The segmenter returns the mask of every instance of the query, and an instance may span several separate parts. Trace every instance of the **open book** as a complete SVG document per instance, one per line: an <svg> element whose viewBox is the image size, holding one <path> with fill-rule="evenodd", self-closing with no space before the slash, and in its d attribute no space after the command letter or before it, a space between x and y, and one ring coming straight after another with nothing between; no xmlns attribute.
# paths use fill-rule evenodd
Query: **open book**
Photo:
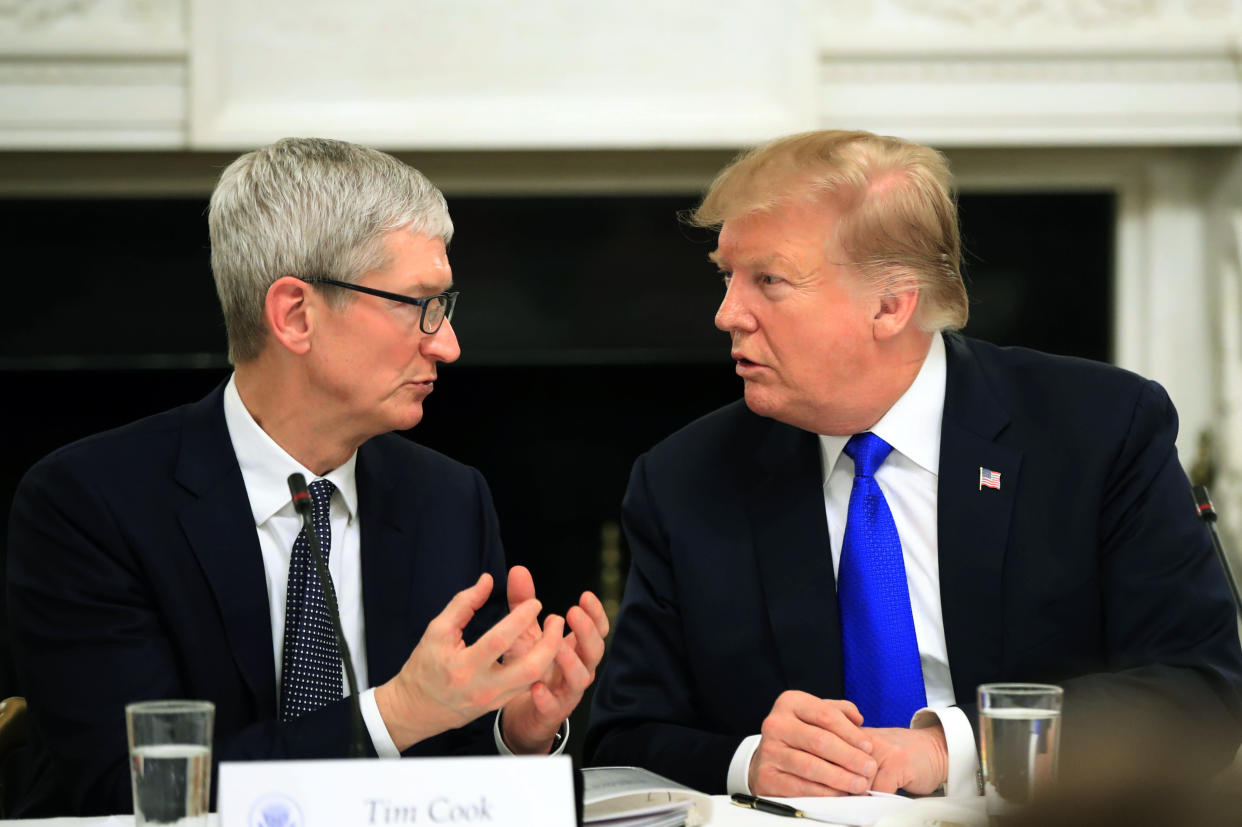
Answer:
<svg viewBox="0 0 1242 827"><path fill-rule="evenodd" d="M632 767L595 767L582 770L584 786L584 823L601 827L694 827L710 822L713 802L710 796L643 769Z"/></svg>

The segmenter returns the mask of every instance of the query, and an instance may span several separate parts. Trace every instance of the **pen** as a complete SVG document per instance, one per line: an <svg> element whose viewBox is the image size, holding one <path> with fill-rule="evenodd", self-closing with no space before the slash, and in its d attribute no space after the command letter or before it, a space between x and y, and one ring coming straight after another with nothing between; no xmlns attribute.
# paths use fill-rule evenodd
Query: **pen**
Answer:
<svg viewBox="0 0 1242 827"><path fill-rule="evenodd" d="M805 818L805 813L789 805L754 796L742 794L733 794L731 798L733 803L738 806L744 807L771 814L799 818Z"/></svg>

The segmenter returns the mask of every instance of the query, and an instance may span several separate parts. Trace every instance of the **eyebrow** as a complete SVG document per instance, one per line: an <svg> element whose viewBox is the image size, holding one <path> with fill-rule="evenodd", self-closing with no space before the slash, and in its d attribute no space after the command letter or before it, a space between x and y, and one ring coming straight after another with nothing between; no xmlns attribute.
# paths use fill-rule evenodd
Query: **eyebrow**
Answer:
<svg viewBox="0 0 1242 827"><path fill-rule="evenodd" d="M756 258L743 260L742 264L748 269L753 270L763 270L768 268L777 262L783 262L793 267L792 263L786 258L778 254L770 254ZM718 249L708 254L708 259L719 267L723 267L722 258Z"/></svg>
<svg viewBox="0 0 1242 827"><path fill-rule="evenodd" d="M427 297L453 291L457 285L452 279L444 288L437 289L420 282L414 285L413 291L401 291L406 295L414 297ZM434 293L429 291L435 290Z"/></svg>

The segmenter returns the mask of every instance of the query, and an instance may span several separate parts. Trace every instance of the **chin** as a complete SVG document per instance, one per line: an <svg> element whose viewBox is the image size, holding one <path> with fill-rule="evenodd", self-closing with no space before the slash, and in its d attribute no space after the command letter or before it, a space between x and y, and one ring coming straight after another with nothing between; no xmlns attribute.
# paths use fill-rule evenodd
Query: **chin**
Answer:
<svg viewBox="0 0 1242 827"><path fill-rule="evenodd" d="M779 419L782 408L778 401L772 398L771 394L767 393L760 389L747 384L744 395L744 399L749 409L757 415L770 418Z"/></svg>
<svg viewBox="0 0 1242 827"><path fill-rule="evenodd" d="M804 408L800 407L787 397L782 397L748 385L744 398L748 408L756 415L776 420L785 424L815 433L827 433L816 429L814 417L808 416L808 411Z"/></svg>
<svg viewBox="0 0 1242 827"><path fill-rule="evenodd" d="M403 431L411 429L420 423L423 417L423 408L420 402L401 412L392 419L390 431Z"/></svg>

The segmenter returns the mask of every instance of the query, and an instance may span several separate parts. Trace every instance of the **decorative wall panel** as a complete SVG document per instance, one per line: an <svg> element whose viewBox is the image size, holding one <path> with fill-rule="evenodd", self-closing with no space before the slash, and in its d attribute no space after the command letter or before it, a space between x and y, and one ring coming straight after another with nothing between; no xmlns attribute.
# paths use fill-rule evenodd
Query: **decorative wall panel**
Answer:
<svg viewBox="0 0 1242 827"><path fill-rule="evenodd" d="M184 10L181 0L0 0L0 147L77 149L100 148L159 148L184 146L186 130L186 48Z"/></svg>
<svg viewBox="0 0 1242 827"><path fill-rule="evenodd" d="M788 3L636 0L587 5L571 0L516 4L494 0L431 0L415 4L396 0L368 3L366 16L333 0L193 0L193 72L192 143L197 147L224 148L248 146L289 134L332 134L390 148L496 148L735 146L814 125L815 43L804 2Z"/></svg>

